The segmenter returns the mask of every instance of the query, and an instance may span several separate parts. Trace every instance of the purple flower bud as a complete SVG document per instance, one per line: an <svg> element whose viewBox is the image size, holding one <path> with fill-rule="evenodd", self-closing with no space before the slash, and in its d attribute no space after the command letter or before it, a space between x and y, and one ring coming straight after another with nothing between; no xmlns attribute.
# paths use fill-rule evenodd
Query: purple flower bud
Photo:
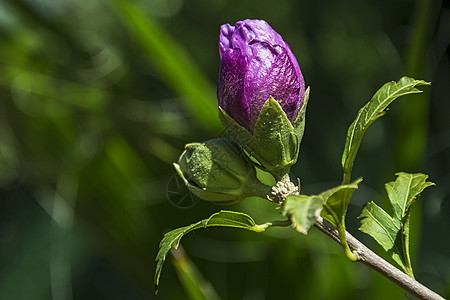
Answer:
<svg viewBox="0 0 450 300"><path fill-rule="evenodd" d="M271 28L269 24L262 20L248 20L238 22L233 26L226 24L221 26L219 41L219 49L221 61L217 94L219 106L229 115L243 127L252 132L261 110L266 101L272 96L280 105L290 121L294 122L304 102L305 88L304 80L298 63L288 44L284 42L281 36Z"/></svg>

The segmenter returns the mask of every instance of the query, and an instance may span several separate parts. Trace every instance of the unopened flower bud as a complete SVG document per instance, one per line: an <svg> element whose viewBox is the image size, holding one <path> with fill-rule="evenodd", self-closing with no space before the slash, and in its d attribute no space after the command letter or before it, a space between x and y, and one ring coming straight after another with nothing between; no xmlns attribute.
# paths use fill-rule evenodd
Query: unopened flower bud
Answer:
<svg viewBox="0 0 450 300"><path fill-rule="evenodd" d="M288 44L282 38L268 23L262 20L244 20L237 23L233 26L226 24L221 27L219 41L219 50L221 61L217 94L219 109L219 116L231 139L241 146L256 162L256 166L271 173L279 180L289 173L289 169L297 160L304 129L306 108L309 90L305 90L305 83L298 63Z"/></svg>
<svg viewBox="0 0 450 300"><path fill-rule="evenodd" d="M293 124L304 102L305 94L305 83L298 63L289 46L275 30L264 20L248 20L238 22L233 26L226 24L221 26L219 41L219 50L221 62L217 95L219 106L238 123L252 133L261 110L270 96L278 102L289 120Z"/></svg>
<svg viewBox="0 0 450 300"><path fill-rule="evenodd" d="M232 204L242 200L249 196L263 196L270 193L270 187L264 185L257 180L254 168L246 160L241 154L241 149L228 139L214 139L201 143L195 143L187 144L183 153L180 157L178 164L174 164L178 173L192 193L198 197L204 200L216 202L222 204Z"/></svg>

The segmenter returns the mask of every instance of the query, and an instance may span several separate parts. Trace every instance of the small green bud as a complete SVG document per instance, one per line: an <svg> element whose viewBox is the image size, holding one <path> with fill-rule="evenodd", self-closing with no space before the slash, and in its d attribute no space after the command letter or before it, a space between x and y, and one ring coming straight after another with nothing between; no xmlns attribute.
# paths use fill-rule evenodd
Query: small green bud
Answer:
<svg viewBox="0 0 450 300"><path fill-rule="evenodd" d="M250 165L242 155L239 147L231 141L227 139L214 139L201 143L195 143L187 144L183 153L180 157L178 164L174 164L178 173L192 193L201 199L222 204L232 204L240 201L249 196L263 196L270 193L270 187L266 186L257 180L254 167Z"/></svg>

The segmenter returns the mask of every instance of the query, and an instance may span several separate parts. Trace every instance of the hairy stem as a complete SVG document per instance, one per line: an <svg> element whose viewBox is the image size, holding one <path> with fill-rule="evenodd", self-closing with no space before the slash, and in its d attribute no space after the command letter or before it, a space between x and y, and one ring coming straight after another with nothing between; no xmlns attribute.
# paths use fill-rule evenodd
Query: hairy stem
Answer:
<svg viewBox="0 0 450 300"><path fill-rule="evenodd" d="M444 300L444 298L437 294L387 262L376 254L345 230L346 241L353 254L355 255L356 259L355 261L363 263L379 273L399 286L409 293L421 299L432 300ZM341 237L336 227L327 221L320 217L319 218L314 226L321 231L326 234L338 243L341 244Z"/></svg>
<svg viewBox="0 0 450 300"><path fill-rule="evenodd" d="M289 174L291 166L288 166L280 170L271 172L272 176L273 175L277 182L280 181L290 181L290 177Z"/></svg>

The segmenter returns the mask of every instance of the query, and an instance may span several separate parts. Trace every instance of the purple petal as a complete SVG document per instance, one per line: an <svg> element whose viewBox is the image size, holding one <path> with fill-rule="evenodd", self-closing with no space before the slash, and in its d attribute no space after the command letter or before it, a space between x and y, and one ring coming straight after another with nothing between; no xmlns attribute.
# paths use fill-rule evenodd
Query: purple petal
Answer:
<svg viewBox="0 0 450 300"><path fill-rule="evenodd" d="M244 95L244 85L245 75L247 72L247 64L244 56L241 54L239 49L235 50L227 49L222 55L222 61L220 67L220 73L217 93L219 106L224 110L237 122L246 128L250 131L250 127L248 127L250 116L249 104Z"/></svg>
<svg viewBox="0 0 450 300"><path fill-rule="evenodd" d="M219 41L219 50L222 61L219 77L218 97L220 106L240 124L252 132L255 123L262 107L270 96L277 100L291 122L295 120L304 101L305 84L297 61L288 44L283 41L282 37L263 20L246 20L238 22L233 26L227 24L222 26Z"/></svg>
<svg viewBox="0 0 450 300"><path fill-rule="evenodd" d="M273 47L265 43L258 43L253 45L255 56L251 59L245 82L245 95L250 103L250 128L253 128L262 107L269 97L271 96L279 103L286 114L289 120L293 121L296 116L296 111L299 100L299 95L302 88L299 77L286 49L278 46Z"/></svg>
<svg viewBox="0 0 450 300"><path fill-rule="evenodd" d="M228 49L232 48L231 43L231 39L234 32L235 27L228 24L225 24L221 26L219 38L219 51L220 57L222 60L223 53Z"/></svg>

